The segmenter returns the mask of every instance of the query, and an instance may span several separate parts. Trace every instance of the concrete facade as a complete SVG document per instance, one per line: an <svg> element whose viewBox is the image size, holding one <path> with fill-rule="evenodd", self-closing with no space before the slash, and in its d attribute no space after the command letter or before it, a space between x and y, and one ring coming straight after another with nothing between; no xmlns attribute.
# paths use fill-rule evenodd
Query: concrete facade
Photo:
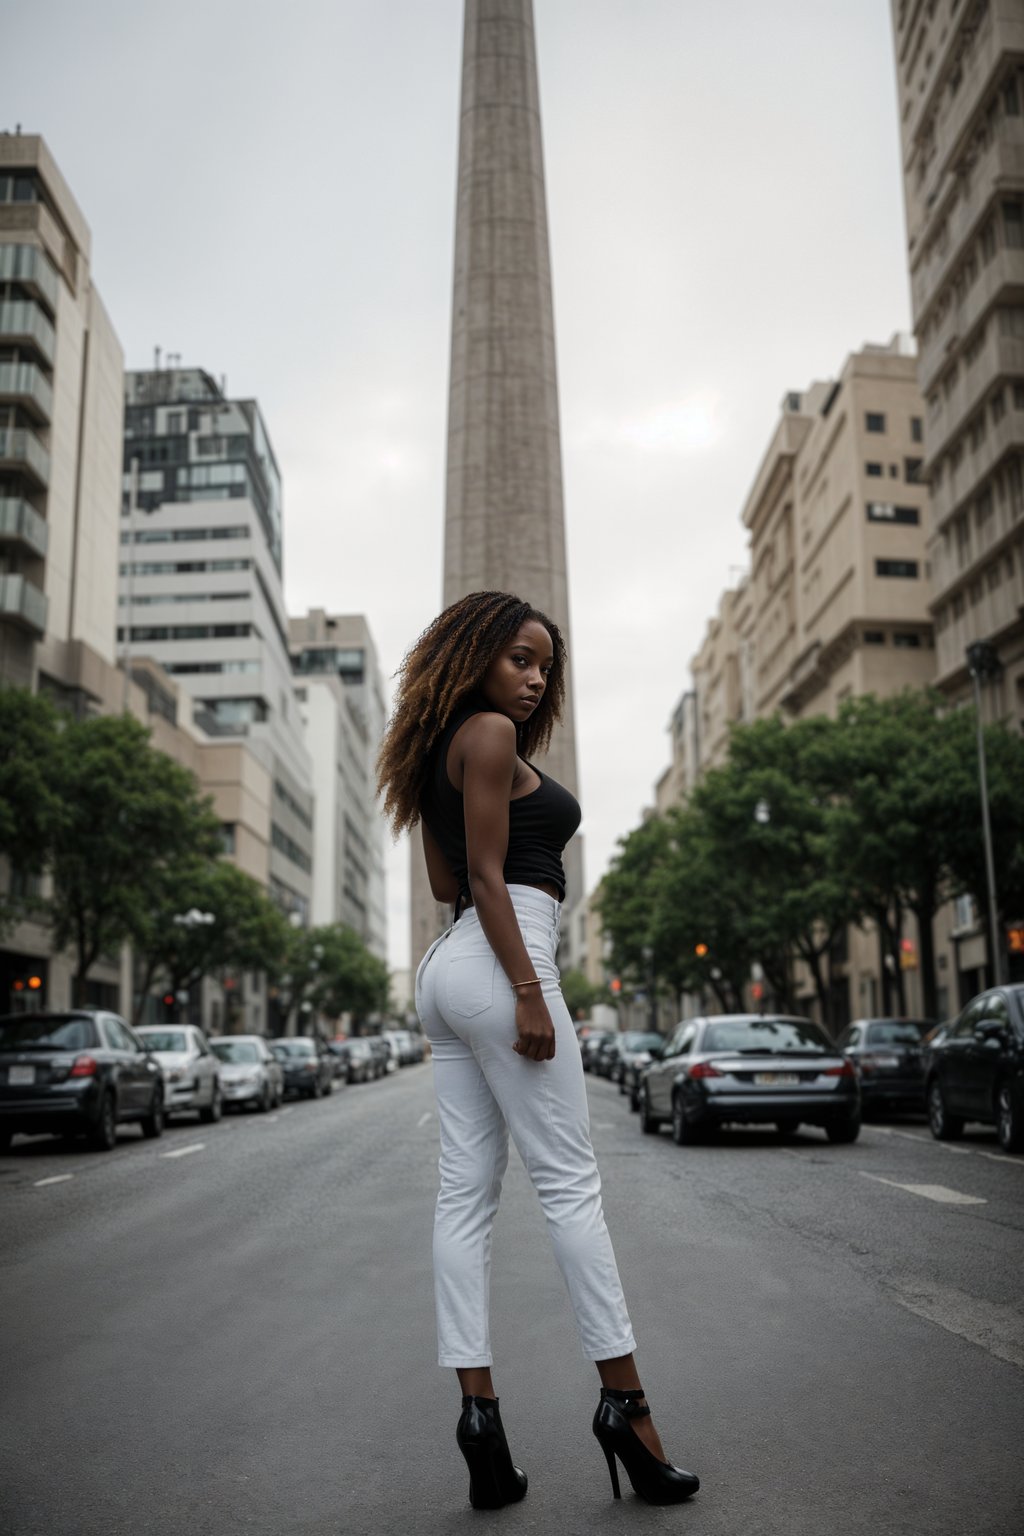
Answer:
<svg viewBox="0 0 1024 1536"><path fill-rule="evenodd" d="M921 389L926 401L926 471L933 491L930 537L938 685L957 701L971 692L964 654L969 643L984 640L995 646L1003 671L987 689L989 713L1024 727L1024 12L1018 0L976 0L956 5L894 0L893 13L909 267Z"/></svg>
<svg viewBox="0 0 1024 1536"><path fill-rule="evenodd" d="M511 590L549 614L570 639L554 319L532 0L466 0L465 8L450 377L444 567L444 604L477 589ZM436 912L430 899L417 840L413 848L412 962L415 967L436 929ZM571 681L565 719L552 742L545 769L575 793L577 782ZM566 950L582 927L571 920L571 908L582 899L582 841L577 837L566 851L567 897Z"/></svg>
<svg viewBox="0 0 1024 1536"><path fill-rule="evenodd" d="M354 929L378 958L387 958L387 920L385 890L385 824L376 803L375 764L386 716L383 681L371 632L363 615L330 615L316 608L302 618L289 618L289 641L297 702L313 772L314 812L313 925L343 923Z"/></svg>

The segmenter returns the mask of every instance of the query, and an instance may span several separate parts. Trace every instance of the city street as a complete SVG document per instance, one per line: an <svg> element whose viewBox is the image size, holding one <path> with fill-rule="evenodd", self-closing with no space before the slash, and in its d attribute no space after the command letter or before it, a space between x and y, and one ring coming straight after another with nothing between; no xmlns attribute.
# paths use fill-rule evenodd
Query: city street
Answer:
<svg viewBox="0 0 1024 1536"><path fill-rule="evenodd" d="M1021 1446L1024 1441L1024 1158L1001 1155L993 1133L974 1127L958 1145L937 1145L920 1118L867 1126L854 1146L832 1146L815 1130L782 1145L773 1134L735 1130L714 1144L678 1149L667 1134L648 1139L611 1083L587 1078L608 1216L640 1345L640 1368L669 1454L702 1477L701 1493L680 1509L642 1506L629 1490L614 1504L603 1459L590 1431L597 1376L582 1358L539 1210L517 1158L511 1161L493 1252L496 1379L513 1453L531 1477L526 1501L493 1514L473 1514L453 1433L460 1405L454 1376L435 1367L429 1248L438 1141L428 1065L329 1098L208 1126L178 1123L156 1142L127 1127L110 1155L20 1137L0 1161L3 1529L10 1536L207 1536L328 1536L333 1533L688 1531L706 1536L926 1536L1010 1536L1024 1528Z"/></svg>

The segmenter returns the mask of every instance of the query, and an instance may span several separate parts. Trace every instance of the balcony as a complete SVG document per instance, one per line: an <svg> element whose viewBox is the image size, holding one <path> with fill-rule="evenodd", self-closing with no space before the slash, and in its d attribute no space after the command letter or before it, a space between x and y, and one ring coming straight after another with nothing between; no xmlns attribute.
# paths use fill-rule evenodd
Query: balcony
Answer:
<svg viewBox="0 0 1024 1536"><path fill-rule="evenodd" d="M958 468L954 473L947 464L941 485L931 487L932 527L939 530L954 512L968 499L1008 453L1020 450L1024 437L1024 428L1019 410L1008 409L1006 414L996 426L989 426L984 439L975 451L964 450Z"/></svg>
<svg viewBox="0 0 1024 1536"><path fill-rule="evenodd" d="M32 346L49 366L53 365L55 350L55 329L40 306L31 300L11 300L0 302L0 345Z"/></svg>
<svg viewBox="0 0 1024 1536"><path fill-rule="evenodd" d="M41 249L34 245L11 243L0 243L0 282L13 282L26 289L35 297L42 300L52 312L56 313L59 291L59 279L53 266Z"/></svg>
<svg viewBox="0 0 1024 1536"><path fill-rule="evenodd" d="M50 470L50 456L35 434L25 429L0 428L0 469L12 473L23 473L32 478L40 489L45 489L49 486Z"/></svg>
<svg viewBox="0 0 1024 1536"><path fill-rule="evenodd" d="M944 398L938 411L927 418L927 445L929 461L934 462L956 438L997 379L1024 379L1024 339L1000 335L994 322L990 320L984 346L969 368L962 370L956 386L949 396Z"/></svg>
<svg viewBox="0 0 1024 1536"><path fill-rule="evenodd" d="M925 341L919 345L918 374L922 393L928 396L938 376L962 343L996 303L1011 305L1024 302L1024 251L1000 249L979 275L959 305L952 304L941 323Z"/></svg>
<svg viewBox="0 0 1024 1536"><path fill-rule="evenodd" d="M36 364L20 362L0 362L0 404L12 404L20 406L40 425L48 425L52 419L53 399L52 387L40 368Z"/></svg>
<svg viewBox="0 0 1024 1536"><path fill-rule="evenodd" d="M952 168L963 149L966 132L988 91L993 78L1004 65L1006 58L1024 47L1024 25L1006 16L995 16L991 8L978 33L955 98L946 110L939 110L936 126L934 169L939 176Z"/></svg>
<svg viewBox="0 0 1024 1536"><path fill-rule="evenodd" d="M946 236L942 252L916 264L911 274L912 313L920 320L935 295L946 282L955 265L962 257L966 244L975 234L987 210L992 206L997 208L1000 195L1016 193L1024 183L1024 118L1001 124L1001 132L978 159L970 171L968 189L960 197L947 217Z"/></svg>
<svg viewBox="0 0 1024 1536"><path fill-rule="evenodd" d="M19 545L28 552L40 558L45 557L48 545L48 527L44 518L24 499L0 497L0 545Z"/></svg>
<svg viewBox="0 0 1024 1536"><path fill-rule="evenodd" d="M47 599L42 591L22 575L9 574L0 576L0 623L10 623L28 631L38 638L42 638L46 633Z"/></svg>

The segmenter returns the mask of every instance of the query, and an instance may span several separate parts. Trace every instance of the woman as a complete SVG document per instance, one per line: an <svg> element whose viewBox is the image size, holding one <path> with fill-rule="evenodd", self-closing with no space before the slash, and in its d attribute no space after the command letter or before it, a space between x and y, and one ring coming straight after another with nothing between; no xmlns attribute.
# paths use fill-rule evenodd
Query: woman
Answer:
<svg viewBox="0 0 1024 1536"><path fill-rule="evenodd" d="M490 1242L511 1133L542 1203L585 1353L596 1362L603 1388L592 1428L607 1458L615 1498L619 1498L617 1456L637 1492L652 1503L675 1503L697 1490L698 1478L667 1464L633 1361L634 1340L603 1215L600 1182L590 1141L586 1092L578 1044L559 986L556 952L565 878L560 855L581 821L574 796L531 763L531 755L547 746L564 699L566 650L552 621L511 594L478 591L449 606L425 631L403 662L396 705L377 764L385 806L396 832L420 822L429 880L436 900L455 905L454 925L429 949L416 974L416 1006L432 1050L441 1139L440 1180L433 1245L440 1365L456 1368L464 1399L456 1437L470 1469L470 1501L489 1509L523 1498L528 1479L511 1461L494 1391L488 1323Z"/></svg>

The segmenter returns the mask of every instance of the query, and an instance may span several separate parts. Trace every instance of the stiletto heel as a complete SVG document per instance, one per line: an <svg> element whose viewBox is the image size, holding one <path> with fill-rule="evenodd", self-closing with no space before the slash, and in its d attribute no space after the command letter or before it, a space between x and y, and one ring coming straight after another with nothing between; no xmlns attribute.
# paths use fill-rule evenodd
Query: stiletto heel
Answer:
<svg viewBox="0 0 1024 1536"><path fill-rule="evenodd" d="M512 1462L500 1416L498 1400L475 1396L463 1396L463 1411L457 1427L457 1441L470 1471L470 1504L477 1509L499 1508L522 1499L527 1491L528 1481L525 1473Z"/></svg>
<svg viewBox="0 0 1024 1536"><path fill-rule="evenodd" d="M637 1436L630 1421L651 1414L642 1389L619 1390L602 1387L600 1400L593 1422L593 1431L601 1446L609 1466L615 1499L620 1497L616 1457L621 1461L634 1491L647 1502L659 1505L674 1504L688 1498L700 1488L699 1479L696 1475L673 1466L655 1456Z"/></svg>
<svg viewBox="0 0 1024 1536"><path fill-rule="evenodd" d="M609 1446L602 1444L602 1448L606 1459L611 1479L613 1491L613 1496L616 1500L621 1498L620 1488L614 1451Z"/></svg>

